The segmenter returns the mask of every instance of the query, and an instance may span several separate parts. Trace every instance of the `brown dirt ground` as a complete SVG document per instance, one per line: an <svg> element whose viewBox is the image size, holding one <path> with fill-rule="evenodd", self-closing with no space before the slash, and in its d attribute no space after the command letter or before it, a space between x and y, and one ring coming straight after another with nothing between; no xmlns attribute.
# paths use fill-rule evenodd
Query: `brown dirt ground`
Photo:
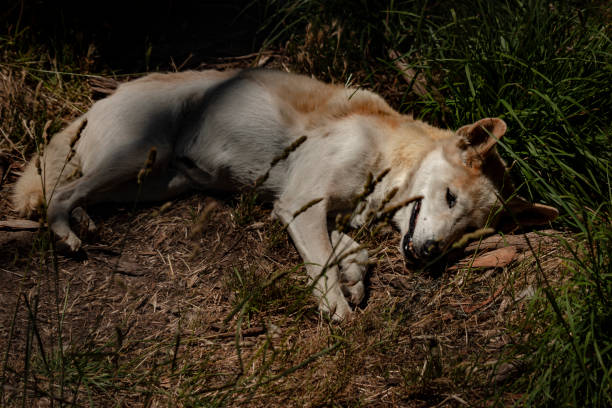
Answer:
<svg viewBox="0 0 612 408"><path fill-rule="evenodd" d="M81 257L54 256L43 248L47 233L13 228L0 228L0 348L2 352L3 404L47 407L64 402L90 406L409 406L455 406L496 404L489 398L504 387L504 379L521 374L519 369L499 359L507 347L525 339L518 329L528 304L540 284L534 259L522 238L515 238L511 262L496 267L468 268L474 253L466 250L450 268L433 273L407 270L398 251L398 234L388 227L360 238L372 252L366 299L348 323L332 324L318 314L314 299L305 291L306 279L298 254L285 233L269 219L270 207L258 204L245 216L241 200L193 194L175 200L168 206L100 206L88 209L99 228L98 236L86 240ZM562 278L562 250L553 240L533 233L528 236L538 249L541 265L552 283ZM23 163L21 156L8 154L0 199L0 221L17 218L8 202L8 193ZM496 403L508 404L521 396L507 390ZM268 286L264 285L275 273L290 271ZM232 316L234 309L250 295L248 306Z"/></svg>

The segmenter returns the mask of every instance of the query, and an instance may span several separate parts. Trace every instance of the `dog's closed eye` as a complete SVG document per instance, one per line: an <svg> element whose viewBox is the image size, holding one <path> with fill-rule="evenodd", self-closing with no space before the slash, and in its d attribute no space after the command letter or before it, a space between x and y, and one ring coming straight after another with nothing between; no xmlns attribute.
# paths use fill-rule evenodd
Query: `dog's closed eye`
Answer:
<svg viewBox="0 0 612 408"><path fill-rule="evenodd" d="M449 207L449 208L453 208L456 203L456 195L451 192L449 188L447 188L446 195L446 200Z"/></svg>

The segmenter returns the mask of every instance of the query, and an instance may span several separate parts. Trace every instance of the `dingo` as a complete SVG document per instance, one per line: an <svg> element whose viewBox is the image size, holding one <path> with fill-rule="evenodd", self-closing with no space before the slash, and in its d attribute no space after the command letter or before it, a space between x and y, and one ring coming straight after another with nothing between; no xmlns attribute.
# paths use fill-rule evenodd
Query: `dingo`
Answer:
<svg viewBox="0 0 612 408"><path fill-rule="evenodd" d="M253 185L260 176L270 171L260 188L274 199L273 215L287 225L288 232L304 261L321 309L338 321L352 313L348 301L356 305L363 299L367 252L342 232L327 230L328 213L351 209L354 199L362 193L369 174L378 176L389 170L364 199L361 210L350 220L353 227L364 223L368 214L379 213L412 197L421 197L395 212L393 219L402 234L401 251L412 262L430 259L443 252L469 228L482 228L503 199L517 220L535 224L553 220L559 211L515 197L504 165L494 146L507 129L504 121L489 117L455 131L438 129L395 111L380 97L370 91L326 84L304 76L265 70L249 70L225 72L208 71L150 75L121 85L114 94L94 104L90 110L52 138L41 160L33 158L16 184L12 203L22 215L30 215L47 197L49 225L62 242L75 252L82 244L69 226L70 215L92 228L96 228L81 206L88 203L167 199L189 189L236 190ZM139 187L136 180L152 147L156 148L156 158L145 181ZM303 135L307 140L270 169L270 163Z"/></svg>

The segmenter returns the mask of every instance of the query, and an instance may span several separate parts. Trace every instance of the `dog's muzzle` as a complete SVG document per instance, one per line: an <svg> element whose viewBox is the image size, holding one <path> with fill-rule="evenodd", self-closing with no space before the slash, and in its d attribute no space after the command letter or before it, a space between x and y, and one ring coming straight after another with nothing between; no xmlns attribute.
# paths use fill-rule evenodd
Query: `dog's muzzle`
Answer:
<svg viewBox="0 0 612 408"><path fill-rule="evenodd" d="M441 251L440 242L435 240L428 240L421 246L414 245L413 240L414 231L415 229L421 207L421 200L416 201L412 209L409 225L409 229L407 233L403 238L402 245L402 250L406 261L413 264L417 263L421 260L430 259L439 255Z"/></svg>

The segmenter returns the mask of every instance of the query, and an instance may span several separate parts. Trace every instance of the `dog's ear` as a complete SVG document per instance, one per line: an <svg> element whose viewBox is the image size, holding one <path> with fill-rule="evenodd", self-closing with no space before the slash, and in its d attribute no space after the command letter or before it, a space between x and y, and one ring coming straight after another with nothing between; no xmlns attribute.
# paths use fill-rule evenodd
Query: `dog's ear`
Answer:
<svg viewBox="0 0 612 408"><path fill-rule="evenodd" d="M456 132L459 137L458 146L463 152L462 157L464 162L468 167L479 168L488 154L492 151L497 142L505 134L507 127L506 123L502 120L498 118L484 118L472 124L461 127Z"/></svg>
<svg viewBox="0 0 612 408"><path fill-rule="evenodd" d="M531 226L547 224L557 218L559 211L554 207L536 203L531 203L525 199L519 196L514 197L505 204L505 210L498 226L499 230L508 230L518 226Z"/></svg>

